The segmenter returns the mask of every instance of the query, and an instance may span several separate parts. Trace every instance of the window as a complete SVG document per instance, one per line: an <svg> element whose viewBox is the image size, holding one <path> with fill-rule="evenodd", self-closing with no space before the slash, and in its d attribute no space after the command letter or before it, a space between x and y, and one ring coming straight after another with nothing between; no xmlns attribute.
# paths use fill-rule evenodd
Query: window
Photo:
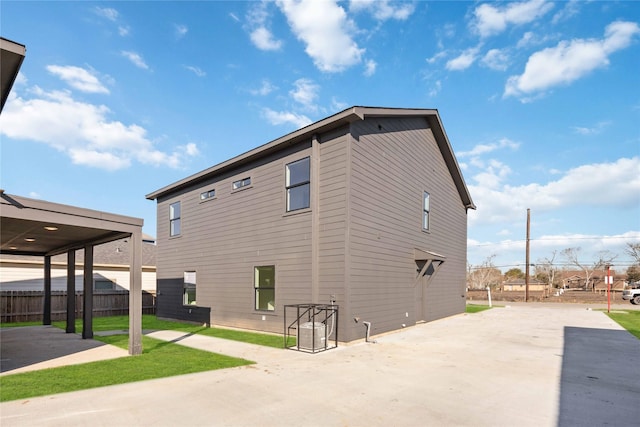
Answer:
<svg viewBox="0 0 640 427"><path fill-rule="evenodd" d="M183 305L196 305L196 271L188 271L184 272L183 293Z"/></svg>
<svg viewBox="0 0 640 427"><path fill-rule="evenodd" d="M105 278L106 279L95 279L94 284L94 290L97 291L104 291L115 290L115 282Z"/></svg>
<svg viewBox="0 0 640 427"><path fill-rule="evenodd" d="M286 190L287 194L286 199L287 206L286 207L287 212L293 211L310 207L310 158L308 157L286 165Z"/></svg>
<svg viewBox="0 0 640 427"><path fill-rule="evenodd" d="M201 193L200 196L200 200L204 201L215 197L215 189L211 189L213 190L206 191Z"/></svg>
<svg viewBox="0 0 640 427"><path fill-rule="evenodd" d="M423 224L422 226L423 230L429 230L430 224L429 218L430 214L430 196L428 192L424 192L423 197Z"/></svg>
<svg viewBox="0 0 640 427"><path fill-rule="evenodd" d="M255 267L254 272L255 304L255 310L275 311L275 266L261 266L259 267Z"/></svg>
<svg viewBox="0 0 640 427"><path fill-rule="evenodd" d="M180 202L176 202L170 205L169 220L170 218L170 236L177 236L181 234L181 206Z"/></svg>
<svg viewBox="0 0 640 427"><path fill-rule="evenodd" d="M232 190L237 190L241 188L246 187L251 185L251 179L252 178L248 177L237 181L233 182L232 188L234 189Z"/></svg>

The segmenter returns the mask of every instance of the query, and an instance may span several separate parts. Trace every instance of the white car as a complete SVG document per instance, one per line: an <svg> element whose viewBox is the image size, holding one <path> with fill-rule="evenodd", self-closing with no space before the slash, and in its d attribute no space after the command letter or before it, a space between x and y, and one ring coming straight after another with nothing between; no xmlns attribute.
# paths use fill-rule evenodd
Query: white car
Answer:
<svg viewBox="0 0 640 427"><path fill-rule="evenodd" d="M640 305L640 286L637 285L633 288L631 288L623 290L622 297L623 300L629 300L632 304L636 305Z"/></svg>

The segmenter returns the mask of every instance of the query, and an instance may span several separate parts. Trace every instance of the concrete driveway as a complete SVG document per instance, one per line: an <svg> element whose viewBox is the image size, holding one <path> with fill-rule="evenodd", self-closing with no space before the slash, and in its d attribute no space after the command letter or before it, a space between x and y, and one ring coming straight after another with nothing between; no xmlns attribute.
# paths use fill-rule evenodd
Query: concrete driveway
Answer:
<svg viewBox="0 0 640 427"><path fill-rule="evenodd" d="M383 426L533 426L638 425L640 421L640 341L625 331L603 313L571 305L538 306L532 305L501 308L470 315L460 315L375 338L377 343L357 343L314 355L290 351L270 349L198 336L181 336L175 333L155 333L157 338L178 339L181 344L256 360L256 365L82 391L4 403L0 405L2 426Z"/></svg>

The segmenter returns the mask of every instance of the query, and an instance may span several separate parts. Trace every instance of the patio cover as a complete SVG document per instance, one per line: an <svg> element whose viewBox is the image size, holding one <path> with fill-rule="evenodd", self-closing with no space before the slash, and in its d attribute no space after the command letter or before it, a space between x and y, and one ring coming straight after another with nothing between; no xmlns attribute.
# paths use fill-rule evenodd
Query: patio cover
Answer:
<svg viewBox="0 0 640 427"><path fill-rule="evenodd" d="M1 96L0 111L2 111L25 56L26 50L25 46L7 39L0 37L0 88Z"/></svg>
<svg viewBox="0 0 640 427"><path fill-rule="evenodd" d="M93 254L93 246L127 237L131 238L129 311L129 354L142 354L142 294L141 290L142 274L142 233L143 219L136 218L10 195L0 189L0 254L40 256L45 258L44 284L45 298L43 324L51 324L51 256L67 253L69 260L75 259L75 250L85 249L83 338L92 338ZM67 332L75 332L75 325L70 325L71 316L68 297L67 312ZM75 269L75 261L69 263L68 269Z"/></svg>

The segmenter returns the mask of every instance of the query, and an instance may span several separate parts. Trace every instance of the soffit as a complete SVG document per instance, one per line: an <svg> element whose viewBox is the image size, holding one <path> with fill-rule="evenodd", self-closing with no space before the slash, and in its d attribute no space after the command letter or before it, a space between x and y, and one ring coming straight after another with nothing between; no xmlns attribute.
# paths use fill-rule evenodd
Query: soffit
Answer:
<svg viewBox="0 0 640 427"><path fill-rule="evenodd" d="M0 78L1 100L0 111L4 106L12 86L18 73L25 56L26 50L25 46L15 42L8 40L4 38L0 38Z"/></svg>
<svg viewBox="0 0 640 427"><path fill-rule="evenodd" d="M94 245L108 242L126 237L142 227L143 221L139 219L69 206L14 196L1 193L0 206L0 251L4 254L45 256L62 253L72 249L79 249L89 244ZM55 230L49 230L44 227L55 228Z"/></svg>

